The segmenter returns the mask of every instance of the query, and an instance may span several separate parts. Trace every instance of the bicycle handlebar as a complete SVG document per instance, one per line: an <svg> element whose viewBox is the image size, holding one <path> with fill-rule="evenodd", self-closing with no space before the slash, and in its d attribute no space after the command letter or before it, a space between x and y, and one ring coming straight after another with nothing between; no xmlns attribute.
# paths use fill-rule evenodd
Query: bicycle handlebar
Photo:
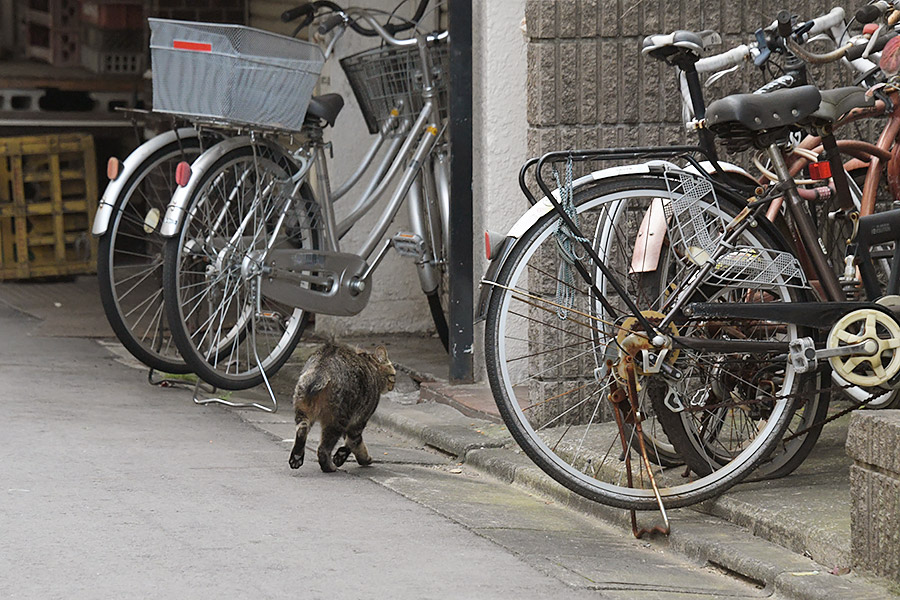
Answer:
<svg viewBox="0 0 900 600"><path fill-rule="evenodd" d="M880 0L866 5L857 10L855 17L858 22L865 25L865 24L872 23L881 18L890 6L890 4L883 0Z"/></svg>
<svg viewBox="0 0 900 600"><path fill-rule="evenodd" d="M895 31L879 36L872 47L869 53L875 53L881 51L890 39L894 38L899 34ZM867 47L867 44L859 44L850 48L843 57L850 61L851 61L861 58Z"/></svg>
<svg viewBox="0 0 900 600"><path fill-rule="evenodd" d="M297 19L302 16L311 14L316 9L311 3L304 3L292 9L287 10L282 13L280 18L282 22L287 23Z"/></svg>
<svg viewBox="0 0 900 600"><path fill-rule="evenodd" d="M343 13L334 13L323 21L318 28L318 33L323 36L336 27L344 23L345 21L345 17Z"/></svg>
<svg viewBox="0 0 900 600"><path fill-rule="evenodd" d="M835 27L843 22L845 17L845 12L843 8L835 7L828 13L811 20L812 25L808 32L810 36L817 35Z"/></svg>
<svg viewBox="0 0 900 600"><path fill-rule="evenodd" d="M414 46L418 44L418 38L397 39L388 30L374 19L365 9L357 8L351 8L346 11L347 16L355 15L357 19L365 21L372 30L391 46L404 47ZM430 34L425 37L426 42L442 41L448 37L447 30L437 34Z"/></svg>
<svg viewBox="0 0 900 600"><path fill-rule="evenodd" d="M304 3L294 8L283 12L280 19L284 22L290 22L306 14L306 18L296 30L298 31L312 22L316 11L321 8L325 8L342 15L346 15L348 11L344 11L339 5L330 0L318 0L310 3ZM415 13L410 20L397 24L387 24L383 26L379 25L383 31L392 36L400 32L412 29L425 13L429 0L420 0ZM349 20L348 26L361 35L368 37L374 37L382 34L376 29L363 27L354 20ZM332 29L339 24L334 23L328 30Z"/></svg>
<svg viewBox="0 0 900 600"><path fill-rule="evenodd" d="M750 56L751 52L751 48L745 44L742 44L725 52L698 60L695 64L696 70L700 73L715 71L731 67L739 64Z"/></svg>

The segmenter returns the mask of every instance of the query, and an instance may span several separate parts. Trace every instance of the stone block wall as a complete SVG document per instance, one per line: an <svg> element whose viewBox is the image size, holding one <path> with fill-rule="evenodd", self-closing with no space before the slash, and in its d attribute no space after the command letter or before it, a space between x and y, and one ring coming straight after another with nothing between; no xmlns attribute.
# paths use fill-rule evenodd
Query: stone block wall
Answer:
<svg viewBox="0 0 900 600"><path fill-rule="evenodd" d="M851 522L851 555L854 561L854 566L900 582L900 528L897 521L900 513L900 410L854 412L849 428L846 449L849 456L855 460L850 471Z"/></svg>
<svg viewBox="0 0 900 600"><path fill-rule="evenodd" d="M825 13L835 5L831 0L733 2L728 0L526 0L526 15L528 42L528 149L530 154L577 147L599 147L691 143L697 138L685 132L681 119L681 101L676 88L674 68L639 53L644 36L681 29L694 30L713 29L720 33L724 43L707 51L711 55L751 40L754 30L773 21L778 11L785 8L805 19ZM757 69L747 66L707 91L707 102L728 93L753 90L766 81ZM815 82L824 87L851 84L852 74L838 64L813 72ZM841 4L850 16L865 0L857 0Z"/></svg>

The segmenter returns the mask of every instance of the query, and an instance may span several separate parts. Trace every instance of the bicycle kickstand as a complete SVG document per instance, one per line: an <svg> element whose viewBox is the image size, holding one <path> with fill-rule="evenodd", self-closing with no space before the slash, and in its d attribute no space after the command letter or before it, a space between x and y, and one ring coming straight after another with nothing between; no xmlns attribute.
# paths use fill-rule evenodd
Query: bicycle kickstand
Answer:
<svg viewBox="0 0 900 600"><path fill-rule="evenodd" d="M646 534L660 533L667 536L670 532L670 526L667 514L652 471L652 465L649 460L642 432L641 423L642 417L638 409L637 398L637 390L633 359L630 355L623 356L627 381L627 390L623 390L618 384L613 373L612 361L607 361L607 367L611 381L609 399L614 406L614 414L622 446L625 463L627 483L630 488L633 484L633 476L630 457L631 453L631 444L625 430L624 423L630 421L634 427L634 435L637 439L642 462L657 501L664 525L647 528L638 528L635 509L629 509L633 534L638 540ZM628 400L628 410L622 405Z"/></svg>

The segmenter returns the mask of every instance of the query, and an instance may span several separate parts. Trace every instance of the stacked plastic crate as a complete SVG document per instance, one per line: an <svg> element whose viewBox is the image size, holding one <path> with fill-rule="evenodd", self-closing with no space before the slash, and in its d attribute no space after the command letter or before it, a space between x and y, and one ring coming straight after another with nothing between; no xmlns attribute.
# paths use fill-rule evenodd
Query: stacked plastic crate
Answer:
<svg viewBox="0 0 900 600"><path fill-rule="evenodd" d="M111 2L103 0L83 0L81 10L81 64L88 69L97 73L112 75L138 75L143 72L146 58L145 21L142 1L123 2L122 0Z"/></svg>
<svg viewBox="0 0 900 600"><path fill-rule="evenodd" d="M26 57L39 59L58 66L71 66L80 64L80 41L79 14L81 7L81 0L20 0L18 4L18 12L20 16L21 38L24 42L24 50Z"/></svg>

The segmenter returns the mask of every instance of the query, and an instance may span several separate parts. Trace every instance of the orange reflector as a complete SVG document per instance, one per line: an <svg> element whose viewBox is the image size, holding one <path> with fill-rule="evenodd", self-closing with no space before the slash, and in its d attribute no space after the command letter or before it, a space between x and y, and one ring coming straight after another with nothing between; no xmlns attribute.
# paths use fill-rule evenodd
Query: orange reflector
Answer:
<svg viewBox="0 0 900 600"><path fill-rule="evenodd" d="M117 179L121 171L121 163L118 159L114 157L110 157L107 164L107 176L109 180L113 181Z"/></svg>
<svg viewBox="0 0 900 600"><path fill-rule="evenodd" d="M191 167L186 161L182 161L177 164L175 175L175 181L179 186L184 187L188 184L191 176Z"/></svg>
<svg viewBox="0 0 900 600"><path fill-rule="evenodd" d="M811 163L808 168L809 168L810 178L816 180L828 179L832 176L831 167L829 161L819 161L821 162Z"/></svg>

